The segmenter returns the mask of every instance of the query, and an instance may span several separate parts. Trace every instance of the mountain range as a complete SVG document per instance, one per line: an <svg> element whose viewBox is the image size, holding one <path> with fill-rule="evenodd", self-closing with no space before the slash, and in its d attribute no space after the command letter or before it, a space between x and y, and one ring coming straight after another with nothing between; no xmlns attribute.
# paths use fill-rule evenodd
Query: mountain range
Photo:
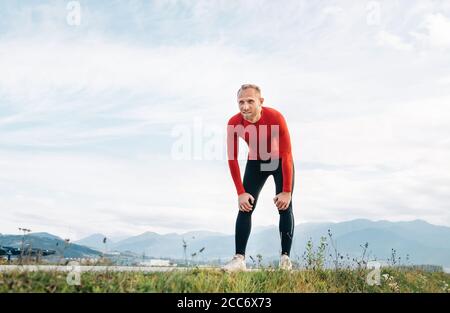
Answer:
<svg viewBox="0 0 450 313"><path fill-rule="evenodd" d="M34 248L54 250L56 254L49 258L56 258L60 257L71 258L76 258L97 257L102 253L92 248L74 243L68 243L63 239L55 235L53 235L45 232L29 233L25 236L19 235L14 235L0 234L0 246L5 246L18 248L30 246Z"/></svg>
<svg viewBox="0 0 450 313"><path fill-rule="evenodd" d="M412 264L427 264L440 265L446 268L450 268L450 227L433 225L421 220L398 222L359 219L336 223L305 223L296 225L291 253L291 259L302 261L307 244L310 240L316 250L322 237L326 238L328 245L327 256L334 253L334 249L331 244L331 240L339 253L349 258L360 258L363 252L363 246L368 243L366 254L372 260L386 260L392 257L393 250L403 263ZM26 235L26 243L36 248L57 250L57 254L67 257L93 257L98 256L105 252L123 252L157 258L184 259L201 261L224 260L229 259L234 253L234 235L205 231L192 231L180 234L176 233L160 234L153 232L148 232L122 239L110 239L102 234L94 234L65 246L63 238L47 233L31 233ZM278 227L274 226L253 227L247 247L247 255L256 259L256 255L260 254L266 262L277 259L280 252L280 243ZM0 235L0 246L20 247L22 243L22 235Z"/></svg>
<svg viewBox="0 0 450 313"><path fill-rule="evenodd" d="M392 253L394 248L396 256L411 264L432 264L450 267L450 227L433 225L421 220L408 221L404 222L374 221L362 219L336 223L306 223L296 225L291 256L301 261L306 245L309 240L317 247L322 236L328 239L328 253L334 253L331 248L331 238L338 252L351 258L361 256L363 252L363 246L368 243L367 253L370 259L385 260L392 258ZM102 251L128 251L153 257L183 259L185 253L183 239L186 246L186 255L189 260L195 252L195 258L206 260L230 258L234 253L234 236L217 232L201 231L179 234L175 233L161 234L153 232L147 232L115 242L110 240L105 247L103 243L104 234L96 234L75 242ZM280 251L280 243L278 227L274 226L256 227L252 230L247 247L247 254L254 257L259 253L265 260L272 260L277 258Z"/></svg>

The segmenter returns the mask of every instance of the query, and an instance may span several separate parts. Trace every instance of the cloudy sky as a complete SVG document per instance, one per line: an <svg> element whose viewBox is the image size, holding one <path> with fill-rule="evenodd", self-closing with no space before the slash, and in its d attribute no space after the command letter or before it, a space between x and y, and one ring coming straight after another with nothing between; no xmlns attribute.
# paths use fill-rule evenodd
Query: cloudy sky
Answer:
<svg viewBox="0 0 450 313"><path fill-rule="evenodd" d="M291 134L296 172L293 200L296 223L351 220L356 218L383 219L392 221L422 219L435 224L450 226L450 0L333 1L244 1L222 0L200 1L169 0L165 1L30 1L0 1L0 233L19 233L18 226L77 239L98 231L110 236L136 235L145 231L178 232L200 229L233 233L237 207L237 199L226 161L225 140L226 121L238 111L235 96L240 84L250 82L261 85L267 105L281 111L287 120ZM271 200L276 190L272 179L267 182L253 217L253 225L278 224L278 214ZM245 147L241 141L241 171L245 165Z"/></svg>

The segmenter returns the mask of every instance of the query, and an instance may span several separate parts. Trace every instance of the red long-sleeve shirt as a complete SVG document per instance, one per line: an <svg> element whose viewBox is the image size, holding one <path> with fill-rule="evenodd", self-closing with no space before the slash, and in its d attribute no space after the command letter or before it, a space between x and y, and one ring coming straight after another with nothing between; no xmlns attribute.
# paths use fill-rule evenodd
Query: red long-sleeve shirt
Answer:
<svg viewBox="0 0 450 313"><path fill-rule="evenodd" d="M244 119L240 112L229 119L227 129L227 148L228 162L232 178L238 195L246 192L242 183L238 159L239 137L244 139L249 147L248 159L252 159L265 160L269 158L282 160L283 192L292 192L293 161L290 137L287 124L282 114L273 108L262 106L261 117L257 122L252 123Z"/></svg>

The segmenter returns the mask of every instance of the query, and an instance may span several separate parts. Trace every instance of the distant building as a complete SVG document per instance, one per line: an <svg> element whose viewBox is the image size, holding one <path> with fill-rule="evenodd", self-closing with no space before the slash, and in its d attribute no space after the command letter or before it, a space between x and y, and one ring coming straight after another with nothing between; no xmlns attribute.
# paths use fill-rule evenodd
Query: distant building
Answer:
<svg viewBox="0 0 450 313"><path fill-rule="evenodd" d="M119 256L122 254L118 251L112 251L105 253L104 256Z"/></svg>
<svg viewBox="0 0 450 313"><path fill-rule="evenodd" d="M143 261L139 262L139 265L142 266L176 266L176 264L173 264L170 260L156 259L152 259L148 261Z"/></svg>

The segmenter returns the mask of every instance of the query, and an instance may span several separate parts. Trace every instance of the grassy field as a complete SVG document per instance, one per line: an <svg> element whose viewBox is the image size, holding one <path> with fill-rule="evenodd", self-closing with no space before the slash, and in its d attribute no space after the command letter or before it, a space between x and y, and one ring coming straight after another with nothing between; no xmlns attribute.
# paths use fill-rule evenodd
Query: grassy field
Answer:
<svg viewBox="0 0 450 313"><path fill-rule="evenodd" d="M366 276L369 271L357 270L308 270L289 272L264 270L240 273L224 273L214 270L194 269L186 271L161 272L153 273L112 272L100 273L87 272L81 274L81 285L68 285L66 281L67 274L60 272L18 272L0 273L0 292L43 292L47 293L76 292L181 292L251 292L274 292L279 293L318 292L401 292L450 292L450 274L439 272L432 273L414 270L403 270L384 268L381 272L381 284L371 286L366 283Z"/></svg>

